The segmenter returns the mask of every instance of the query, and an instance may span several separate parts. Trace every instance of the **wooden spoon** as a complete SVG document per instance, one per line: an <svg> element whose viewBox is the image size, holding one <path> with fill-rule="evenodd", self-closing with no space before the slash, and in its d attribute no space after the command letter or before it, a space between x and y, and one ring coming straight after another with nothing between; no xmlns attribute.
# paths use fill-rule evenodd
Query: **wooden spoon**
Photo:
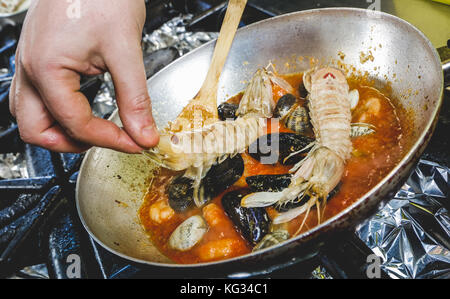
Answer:
<svg viewBox="0 0 450 299"><path fill-rule="evenodd" d="M203 127L204 125L218 121L217 100L217 95L219 79L225 63L240 21L246 5L247 0L229 0L228 7L226 13L215 48L211 64L205 80L199 92L189 103L183 110L174 122L170 126L170 131L175 132L197 129Z"/></svg>

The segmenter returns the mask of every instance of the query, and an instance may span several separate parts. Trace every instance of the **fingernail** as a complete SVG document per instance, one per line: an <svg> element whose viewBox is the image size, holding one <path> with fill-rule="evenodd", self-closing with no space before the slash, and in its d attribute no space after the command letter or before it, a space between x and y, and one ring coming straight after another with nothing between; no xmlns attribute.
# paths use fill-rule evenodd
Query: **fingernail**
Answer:
<svg viewBox="0 0 450 299"><path fill-rule="evenodd" d="M159 136L159 133L155 125L156 124L152 124L152 125L146 127L142 129L142 136L147 140L151 140L155 139L155 137Z"/></svg>

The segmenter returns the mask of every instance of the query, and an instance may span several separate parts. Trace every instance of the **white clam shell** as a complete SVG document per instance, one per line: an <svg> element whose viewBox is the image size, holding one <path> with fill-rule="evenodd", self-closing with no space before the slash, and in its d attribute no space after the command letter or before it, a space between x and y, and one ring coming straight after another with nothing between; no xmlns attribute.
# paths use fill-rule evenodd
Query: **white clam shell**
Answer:
<svg viewBox="0 0 450 299"><path fill-rule="evenodd" d="M354 109L355 109L359 102L359 94L358 90L354 89L349 92L349 99L352 111Z"/></svg>
<svg viewBox="0 0 450 299"><path fill-rule="evenodd" d="M181 251L186 251L194 247L197 243L201 241L204 235L208 230L208 226L205 220L201 216L197 215L191 217L186 220L176 228L170 237L169 242L169 246L173 249Z"/></svg>

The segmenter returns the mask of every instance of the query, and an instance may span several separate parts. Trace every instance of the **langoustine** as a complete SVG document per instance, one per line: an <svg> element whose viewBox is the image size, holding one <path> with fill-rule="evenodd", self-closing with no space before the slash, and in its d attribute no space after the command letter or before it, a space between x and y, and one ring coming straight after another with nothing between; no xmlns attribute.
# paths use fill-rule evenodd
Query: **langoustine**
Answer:
<svg viewBox="0 0 450 299"><path fill-rule="evenodd" d="M257 71L245 91L236 113L237 119L216 122L197 130L177 132L166 130L161 134L158 146L144 153L159 166L177 171L186 171L184 176L193 180L193 195L195 204L199 207L203 206L205 202L199 193L200 183L212 166L221 163L228 158L244 152L252 142L265 133L266 119L271 118L275 107L275 103L272 90L274 84L291 93L294 89L285 80L262 68Z"/></svg>
<svg viewBox="0 0 450 299"><path fill-rule="evenodd" d="M279 215L274 218L273 223L276 224L288 222L302 214L306 213L302 223L297 233L299 233L306 220L308 213L313 206L317 207L319 223L327 196L339 183L343 174L346 160L350 157L352 149L351 134L351 116L352 96L349 91L349 86L344 74L338 69L328 67L305 73L304 80L306 89L310 92L309 99L309 107L311 122L317 140L309 147L313 147L308 155L291 169L291 173L294 173L289 187L280 192L262 192L254 193L244 197L241 204L245 207L263 207L275 204L281 206L293 203L299 204L299 206Z"/></svg>

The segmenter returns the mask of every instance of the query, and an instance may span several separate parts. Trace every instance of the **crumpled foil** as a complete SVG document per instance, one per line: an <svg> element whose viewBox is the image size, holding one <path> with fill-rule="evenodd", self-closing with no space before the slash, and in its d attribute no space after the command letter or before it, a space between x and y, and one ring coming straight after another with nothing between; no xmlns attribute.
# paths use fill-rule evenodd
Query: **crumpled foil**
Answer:
<svg viewBox="0 0 450 299"><path fill-rule="evenodd" d="M318 266L311 274L311 275L310 279L333 279L331 275L326 271L326 269L321 266Z"/></svg>
<svg viewBox="0 0 450 299"><path fill-rule="evenodd" d="M392 278L424 279L429 278L450 278L450 215L449 211L450 169L429 161L421 160L407 182L389 203L372 218L357 229L358 236L379 256L383 259L382 269Z"/></svg>
<svg viewBox="0 0 450 299"><path fill-rule="evenodd" d="M111 76L108 72L102 75L102 83L99 91L97 95L92 104L92 110L94 115L98 117L107 117L117 108L117 104L115 98L115 92L114 87Z"/></svg>
<svg viewBox="0 0 450 299"><path fill-rule="evenodd" d="M186 26L193 17L193 15L189 14L187 15L181 15L174 18L160 27L160 28L154 31L150 34L145 35L143 38L143 45L144 53L153 52L163 48L173 47L177 49L181 56L202 45L218 37L218 33L214 32L191 32L187 31Z"/></svg>
<svg viewBox="0 0 450 299"><path fill-rule="evenodd" d="M19 271L15 274L7 278L10 279L49 279L48 269L47 268L46 264L41 264L37 265L26 267Z"/></svg>
<svg viewBox="0 0 450 299"><path fill-rule="evenodd" d="M0 179L8 179L27 178L28 174L25 157L23 153L9 153L5 154L0 154Z"/></svg>

